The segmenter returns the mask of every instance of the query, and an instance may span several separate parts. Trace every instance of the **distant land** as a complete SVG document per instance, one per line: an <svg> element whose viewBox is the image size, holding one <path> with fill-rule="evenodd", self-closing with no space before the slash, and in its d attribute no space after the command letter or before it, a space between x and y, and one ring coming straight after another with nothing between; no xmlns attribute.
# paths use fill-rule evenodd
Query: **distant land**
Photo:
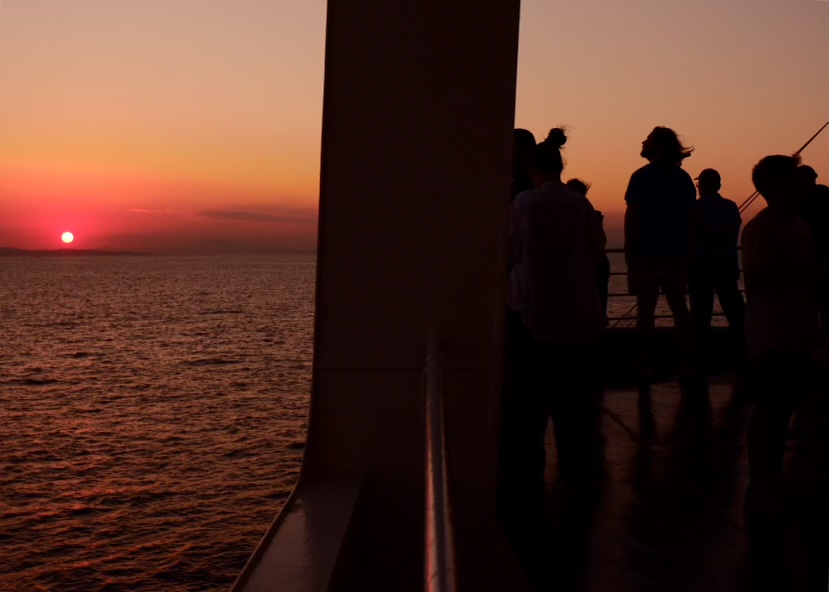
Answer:
<svg viewBox="0 0 829 592"><path fill-rule="evenodd" d="M33 250L19 249L7 247L0 247L0 257L7 256L154 256L154 254L149 253L122 251L112 251L68 248L48 250Z"/></svg>

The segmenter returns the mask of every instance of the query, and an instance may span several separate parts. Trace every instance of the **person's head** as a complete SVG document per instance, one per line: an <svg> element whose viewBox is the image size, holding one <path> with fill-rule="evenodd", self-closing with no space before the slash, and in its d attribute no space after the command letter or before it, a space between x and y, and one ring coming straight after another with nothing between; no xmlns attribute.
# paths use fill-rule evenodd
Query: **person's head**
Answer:
<svg viewBox="0 0 829 592"><path fill-rule="evenodd" d="M811 166L805 165L801 165L798 167L799 175L800 173L801 182L805 188L811 188L816 186L818 177L817 173Z"/></svg>
<svg viewBox="0 0 829 592"><path fill-rule="evenodd" d="M756 190L762 195L767 202L769 207L778 210L796 211L800 204L803 191L802 174L799 170L800 158L796 156L772 155L763 158L755 165L752 171L752 180Z"/></svg>
<svg viewBox="0 0 829 592"><path fill-rule="evenodd" d="M708 168L701 171L696 179L700 196L717 194L721 187L721 179L720 174L716 170Z"/></svg>
<svg viewBox="0 0 829 592"><path fill-rule="evenodd" d="M586 196L591 184L581 179L577 178L574 178L567 181L565 185L574 191L581 194Z"/></svg>
<svg viewBox="0 0 829 592"><path fill-rule="evenodd" d="M658 162L663 163L681 164L683 160L691 155L693 151L693 147L686 147L680 141L676 133L670 128L658 126L654 128L642 144L641 156L653 163Z"/></svg>
<svg viewBox="0 0 829 592"><path fill-rule="evenodd" d="M546 139L538 144L533 152L531 162L531 168L533 180L537 186L547 181L560 181L560 177L564 167L561 151L562 146L566 143L567 139L563 128L554 128L550 130Z"/></svg>
<svg viewBox="0 0 829 592"><path fill-rule="evenodd" d="M521 128L515 128L514 133L513 148L515 153L524 153L532 150L536 145L536 141L534 135L528 130Z"/></svg>
<svg viewBox="0 0 829 592"><path fill-rule="evenodd" d="M515 176L516 172L522 172L526 173L531 155L536 145L536 141L534 136L530 131L520 128L514 129L513 148L513 175Z"/></svg>

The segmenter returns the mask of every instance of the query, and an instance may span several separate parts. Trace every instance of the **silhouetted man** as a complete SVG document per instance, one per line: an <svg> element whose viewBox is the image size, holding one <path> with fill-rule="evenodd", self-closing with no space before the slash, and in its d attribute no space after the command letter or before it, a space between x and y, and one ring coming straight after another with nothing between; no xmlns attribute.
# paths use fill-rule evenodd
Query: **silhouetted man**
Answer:
<svg viewBox="0 0 829 592"><path fill-rule="evenodd" d="M825 337L829 337L829 187L817 183L818 176L814 169L807 165L801 165L799 169L800 177L803 184L804 197L800 212L801 217L807 222L815 244L817 261L819 271L818 286L820 302L822 331Z"/></svg>
<svg viewBox="0 0 829 592"><path fill-rule="evenodd" d="M819 342L819 320L814 243L806 224L797 214L802 206L802 186L797 157L776 155L763 158L753 169L752 179L756 189L769 204L744 227L742 242L747 305L746 324L747 346L752 365L752 391L756 401L748 429L749 487L746 496L746 513L751 525L757 517L772 518L781 511L784 453L790 417L811 386L812 354Z"/></svg>
<svg viewBox="0 0 829 592"><path fill-rule="evenodd" d="M742 220L736 203L720 196L721 180L719 173L713 169L704 169L696 179L700 198L692 206L692 259L689 284L690 307L697 334L697 343L700 352L705 351L710 330L715 292L731 329L740 343L740 358L743 354L745 305L738 286L739 272L737 244Z"/></svg>

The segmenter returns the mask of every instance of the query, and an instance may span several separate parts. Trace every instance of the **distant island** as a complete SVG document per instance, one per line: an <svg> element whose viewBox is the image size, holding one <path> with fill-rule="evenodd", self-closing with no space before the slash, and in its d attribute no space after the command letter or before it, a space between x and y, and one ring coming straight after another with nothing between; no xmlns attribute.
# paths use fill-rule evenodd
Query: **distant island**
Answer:
<svg viewBox="0 0 829 592"><path fill-rule="evenodd" d="M154 256L154 254L149 253L122 251L112 251L68 248L48 250L35 250L19 249L7 247L0 247L0 257L7 256Z"/></svg>

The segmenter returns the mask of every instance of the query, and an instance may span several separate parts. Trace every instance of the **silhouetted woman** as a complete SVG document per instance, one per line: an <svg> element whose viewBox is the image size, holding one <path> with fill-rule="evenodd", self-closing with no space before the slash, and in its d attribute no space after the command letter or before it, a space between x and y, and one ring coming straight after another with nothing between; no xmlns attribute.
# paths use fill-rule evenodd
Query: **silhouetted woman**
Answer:
<svg viewBox="0 0 829 592"><path fill-rule="evenodd" d="M542 490L545 463L544 435L550 414L554 423L560 475L564 482L581 483L595 476L601 460L601 444L598 427L597 347L606 323L595 282L596 266L604 253L605 235L596 212L586 197L567 188L561 180L563 165L560 149L567 139L562 129L555 129L533 152L531 174L535 188L519 194L513 202L510 247L511 268L508 289L508 307L520 316L522 334L526 355L515 390L503 410L504 417L505 473L512 491L510 502L527 505L527 496L537 499Z"/></svg>
<svg viewBox="0 0 829 592"><path fill-rule="evenodd" d="M628 290L636 296L637 311L637 327L642 349L642 373L647 376L651 375L656 305L660 287L665 295L679 336L682 359L681 370L687 370L692 352L692 336L689 313L685 299L690 263L690 232L691 210L696 197L696 188L689 174L681 168L683 160L691 155L693 148L683 146L675 132L667 127L655 127L642 144L641 156L649 160L648 164L634 172L630 179L625 198L627 205L625 220L625 256L628 269Z"/></svg>
<svg viewBox="0 0 829 592"><path fill-rule="evenodd" d="M536 143L534 135L528 130L520 128L514 129L513 150L513 159L511 189L511 198L514 199L520 192L534 188L530 173L531 160Z"/></svg>

